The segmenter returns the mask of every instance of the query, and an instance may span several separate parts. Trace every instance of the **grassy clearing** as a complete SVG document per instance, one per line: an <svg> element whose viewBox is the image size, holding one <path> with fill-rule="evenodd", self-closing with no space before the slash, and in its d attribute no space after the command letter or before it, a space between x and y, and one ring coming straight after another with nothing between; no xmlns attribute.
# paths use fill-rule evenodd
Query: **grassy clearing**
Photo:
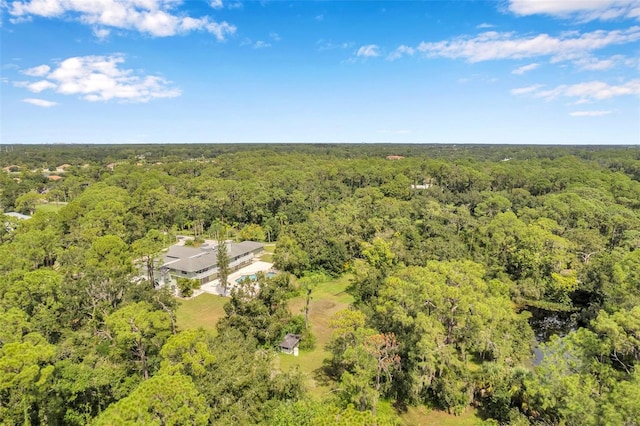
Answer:
<svg viewBox="0 0 640 426"><path fill-rule="evenodd" d="M279 367L283 372L298 367L301 372L306 375L309 389L314 395L321 396L331 390L329 380L323 373L323 361L331 356L325 348L330 339L331 333L329 326L329 319L337 312L347 308L353 302L353 298L345 291L349 283L350 276L347 275L319 285L312 295L309 314L312 331L316 339L316 348L312 351L300 351L300 357L294 357L290 355L278 354ZM301 313L305 303L305 298L301 296L289 300L289 307L293 315Z"/></svg>
<svg viewBox="0 0 640 426"><path fill-rule="evenodd" d="M200 327L215 333L217 321L225 315L223 307L229 299L221 296L204 293L190 300L180 300L176 314L178 327L182 330L189 329L196 329Z"/></svg>
<svg viewBox="0 0 640 426"><path fill-rule="evenodd" d="M264 253L260 256L260 260L266 262L273 263L273 255L275 251L276 244L274 243L264 243Z"/></svg>
<svg viewBox="0 0 640 426"><path fill-rule="evenodd" d="M477 415L477 410L469 408L460 416L449 414L443 411L433 410L423 406L418 407L407 407L407 411L401 414L400 419L404 424L414 426L475 426L483 424L483 420Z"/></svg>
<svg viewBox="0 0 640 426"><path fill-rule="evenodd" d="M323 363L331 354L324 348L331 338L331 331L328 320L337 312L348 308L354 299L346 291L351 276L347 275L322 284L313 292L310 307L310 321L313 333L316 338L316 348L311 351L301 350L298 357L279 353L275 359L276 367L283 371L288 371L297 368L306 376L309 391L316 397L322 397L331 392L333 382L323 373ZM215 333L217 321L225 315L223 306L230 299L205 293L189 300L180 300L177 312L177 321L179 329L196 329L200 327ZM461 416L456 416L422 406L420 407L408 407L405 412L398 413L402 422L407 425L424 426L475 426L483 423L475 410L469 409ZM300 314L305 304L303 295L289 300L289 306L293 315ZM390 402L381 400L378 407L379 414L385 412L392 418L394 409Z"/></svg>
<svg viewBox="0 0 640 426"><path fill-rule="evenodd" d="M38 204L34 207L36 211L49 212L57 212L68 203L60 202L52 202L50 203Z"/></svg>

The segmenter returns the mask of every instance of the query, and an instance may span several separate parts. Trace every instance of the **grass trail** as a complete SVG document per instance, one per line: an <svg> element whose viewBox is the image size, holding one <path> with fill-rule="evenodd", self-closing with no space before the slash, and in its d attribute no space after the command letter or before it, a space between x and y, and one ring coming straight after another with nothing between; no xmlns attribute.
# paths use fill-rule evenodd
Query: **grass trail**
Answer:
<svg viewBox="0 0 640 426"><path fill-rule="evenodd" d="M301 350L299 357L283 354L278 354L279 368L284 372L296 367L307 377L308 387L312 394L321 396L330 391L331 387L327 377L323 373L323 363L331 354L324 348L330 339L331 333L329 326L329 319L337 312L347 308L353 301L353 297L345 291L349 283L350 275L346 275L337 279L320 284L312 294L309 316L312 332L316 338L316 346L314 350L310 351ZM305 304L305 299L303 295L289 300L289 306L292 314L300 314Z"/></svg>

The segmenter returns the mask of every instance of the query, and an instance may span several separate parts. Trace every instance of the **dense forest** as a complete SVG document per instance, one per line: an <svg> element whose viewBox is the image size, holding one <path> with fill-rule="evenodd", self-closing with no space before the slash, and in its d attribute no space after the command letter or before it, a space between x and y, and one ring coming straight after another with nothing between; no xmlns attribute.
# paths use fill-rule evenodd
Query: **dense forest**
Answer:
<svg viewBox="0 0 640 426"><path fill-rule="evenodd" d="M0 230L0 424L174 424L402 424L401 413L409 407L423 406L457 415L474 408L486 424L640 425L640 148L629 147L466 146L438 145L74 145L15 146L0 151L0 210L33 216L28 221L5 215ZM181 300L167 289L133 277L159 259L178 234L256 240L276 244L272 262L281 273L272 279L261 275L258 290L241 285L233 291L215 333L202 329L182 329L174 314ZM331 335L323 368L331 392L310 394L304 372L276 367L277 345L288 331L302 333L306 351L314 351L314 337L304 315L288 308L291 297L306 297L307 304L326 282L347 277L353 304L331 318Z"/></svg>

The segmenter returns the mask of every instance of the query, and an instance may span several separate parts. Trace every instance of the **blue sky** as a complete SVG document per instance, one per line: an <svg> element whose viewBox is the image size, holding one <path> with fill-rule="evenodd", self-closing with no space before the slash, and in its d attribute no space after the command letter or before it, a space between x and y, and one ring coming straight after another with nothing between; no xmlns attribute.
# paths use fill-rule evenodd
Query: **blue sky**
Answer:
<svg viewBox="0 0 640 426"><path fill-rule="evenodd" d="M349 1L117 0L0 0L0 92L0 143L140 143L347 142L587 144L640 144L640 0L597 0L411 1Z"/></svg>

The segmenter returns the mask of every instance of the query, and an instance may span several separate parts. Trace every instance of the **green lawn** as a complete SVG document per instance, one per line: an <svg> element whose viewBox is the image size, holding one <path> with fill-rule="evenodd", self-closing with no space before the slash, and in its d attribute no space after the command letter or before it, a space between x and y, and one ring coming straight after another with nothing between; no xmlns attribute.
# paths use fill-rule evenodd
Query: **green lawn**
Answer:
<svg viewBox="0 0 640 426"><path fill-rule="evenodd" d="M321 398L331 392L333 385L322 369L324 360L329 358L330 354L325 348L331 337L329 321L333 314L349 307L354 298L345 291L349 284L350 274L339 278L319 285L312 294L310 306L310 321L313 333L316 338L316 348L311 351L301 350L298 357L279 353L276 358L276 367L283 371L289 371L296 367L307 377L307 386L311 394ZM216 333L216 322L225 315L223 306L230 299L205 293L189 300L180 300L177 312L177 322L180 330L202 328ZM407 411L399 414L402 422L407 425L426 426L438 425L447 426L475 426L482 423L475 410L469 408L461 417L423 407L407 407ZM300 314L305 303L304 297L300 296L289 300L289 306L293 315ZM380 408L393 409L387 401L380 401Z"/></svg>
<svg viewBox="0 0 640 426"><path fill-rule="evenodd" d="M191 329L196 329L200 327L211 331L216 332L216 325L219 319L225 315L223 307L229 299L221 296L204 293L190 300L180 300L176 314L177 318L177 324L180 330Z"/></svg>
<svg viewBox="0 0 640 426"><path fill-rule="evenodd" d="M316 338L316 348L312 351L301 350L298 357L279 353L279 366L282 371L287 371L297 366L306 377L309 390L314 394L320 396L332 390L322 369L324 360L330 356L329 352L325 350L325 346L330 340L331 332L329 321L333 314L348 307L353 301L353 297L345 291L349 283L350 276L347 275L319 285L312 295L309 315L312 332ZM300 296L290 300L289 305L292 314L301 314L305 303L304 297Z"/></svg>
<svg viewBox="0 0 640 426"><path fill-rule="evenodd" d="M418 407L408 407L406 412L402 413L400 417L404 424L414 426L475 426L483 424L483 420L479 417L475 409L469 408L460 416L449 414L443 411L433 410L423 406Z"/></svg>
<svg viewBox="0 0 640 426"><path fill-rule="evenodd" d="M331 333L329 326L329 321L333 314L348 307L353 301L353 297L345 292L348 285L350 276L348 275L319 285L312 295L310 306L310 321L313 333L316 338L316 348L312 351L300 351L300 356L296 357L289 355L279 354L276 361L282 371L288 371L296 366L307 376L309 388L315 395L321 395L330 390L322 371L323 361L329 357L329 353L324 349L329 340ZM176 315L179 329L195 329L200 327L215 332L217 321L225 315L223 306L230 299L205 293L189 300L180 300ZM305 298L301 296L289 300L289 306L293 315L300 314L305 303Z"/></svg>
<svg viewBox="0 0 640 426"><path fill-rule="evenodd" d="M36 211L51 212L58 212L61 208L67 204L68 203L60 202L53 202L49 203L43 204L38 204L34 207Z"/></svg>

